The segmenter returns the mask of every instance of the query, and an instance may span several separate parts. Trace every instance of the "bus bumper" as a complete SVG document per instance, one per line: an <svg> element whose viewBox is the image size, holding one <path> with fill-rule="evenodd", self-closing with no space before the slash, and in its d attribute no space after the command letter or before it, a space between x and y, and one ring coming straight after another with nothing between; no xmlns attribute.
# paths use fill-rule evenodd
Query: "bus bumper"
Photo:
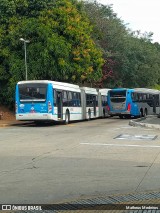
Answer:
<svg viewBox="0 0 160 213"><path fill-rule="evenodd" d="M113 116L126 115L130 115L131 114L130 111L126 111L118 112L113 111L115 112L109 111L109 115Z"/></svg>
<svg viewBox="0 0 160 213"><path fill-rule="evenodd" d="M42 113L31 113L25 114L19 113L21 114L16 114L16 120L25 121L29 121L44 120L52 120L53 118L52 119L52 114Z"/></svg>

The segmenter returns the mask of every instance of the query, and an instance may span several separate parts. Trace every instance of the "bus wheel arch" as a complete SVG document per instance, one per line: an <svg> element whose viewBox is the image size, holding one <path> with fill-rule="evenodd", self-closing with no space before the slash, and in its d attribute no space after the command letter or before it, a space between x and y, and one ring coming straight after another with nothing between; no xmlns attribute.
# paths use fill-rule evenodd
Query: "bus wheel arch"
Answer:
<svg viewBox="0 0 160 213"><path fill-rule="evenodd" d="M65 123L66 125L69 124L70 120L70 114L68 109L67 108L65 115Z"/></svg>

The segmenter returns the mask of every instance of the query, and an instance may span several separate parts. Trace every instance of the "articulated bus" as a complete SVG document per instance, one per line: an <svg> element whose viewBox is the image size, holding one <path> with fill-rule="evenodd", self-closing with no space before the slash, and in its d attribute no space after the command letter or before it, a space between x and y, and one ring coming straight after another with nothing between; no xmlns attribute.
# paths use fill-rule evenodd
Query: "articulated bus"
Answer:
<svg viewBox="0 0 160 213"><path fill-rule="evenodd" d="M108 99L109 115L114 116L118 116L121 118L126 117L124 118L135 117L144 117L147 115L159 114L160 112L160 91L158 90L143 88L128 89L126 88L121 88L117 89L111 89L108 93Z"/></svg>
<svg viewBox="0 0 160 213"><path fill-rule="evenodd" d="M99 109L102 109L102 103L104 106L105 102L98 102L98 99L101 100L101 93L94 88L84 87L80 87L77 85L66 83L59 82L55 81L41 80L33 80L31 81L21 81L17 83L16 88L16 120L35 121L65 121L66 125L69 121L78 120L83 120L87 119L88 120L102 116ZM103 93L104 99L108 100L107 99L107 93Z"/></svg>

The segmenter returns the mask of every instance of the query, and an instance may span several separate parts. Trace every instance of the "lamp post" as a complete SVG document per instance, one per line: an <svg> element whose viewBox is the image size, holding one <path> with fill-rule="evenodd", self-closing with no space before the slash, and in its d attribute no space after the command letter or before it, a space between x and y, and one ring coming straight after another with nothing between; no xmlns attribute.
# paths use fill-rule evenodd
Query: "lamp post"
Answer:
<svg viewBox="0 0 160 213"><path fill-rule="evenodd" d="M31 41L27 40L26 40L22 38L20 38L20 41L24 42L25 58L25 64L26 78L27 81L27 73L28 75L27 70L27 56L26 47L26 43L29 43Z"/></svg>

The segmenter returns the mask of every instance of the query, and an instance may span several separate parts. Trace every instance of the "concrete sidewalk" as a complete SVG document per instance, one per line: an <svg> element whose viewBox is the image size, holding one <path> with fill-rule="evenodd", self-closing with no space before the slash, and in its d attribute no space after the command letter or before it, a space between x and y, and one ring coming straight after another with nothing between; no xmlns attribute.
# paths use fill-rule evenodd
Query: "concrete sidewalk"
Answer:
<svg viewBox="0 0 160 213"><path fill-rule="evenodd" d="M160 117L159 119L157 115L149 115L151 116L147 116L146 118L140 118L132 120L129 121L129 125L134 126L146 127L147 128L160 129Z"/></svg>

